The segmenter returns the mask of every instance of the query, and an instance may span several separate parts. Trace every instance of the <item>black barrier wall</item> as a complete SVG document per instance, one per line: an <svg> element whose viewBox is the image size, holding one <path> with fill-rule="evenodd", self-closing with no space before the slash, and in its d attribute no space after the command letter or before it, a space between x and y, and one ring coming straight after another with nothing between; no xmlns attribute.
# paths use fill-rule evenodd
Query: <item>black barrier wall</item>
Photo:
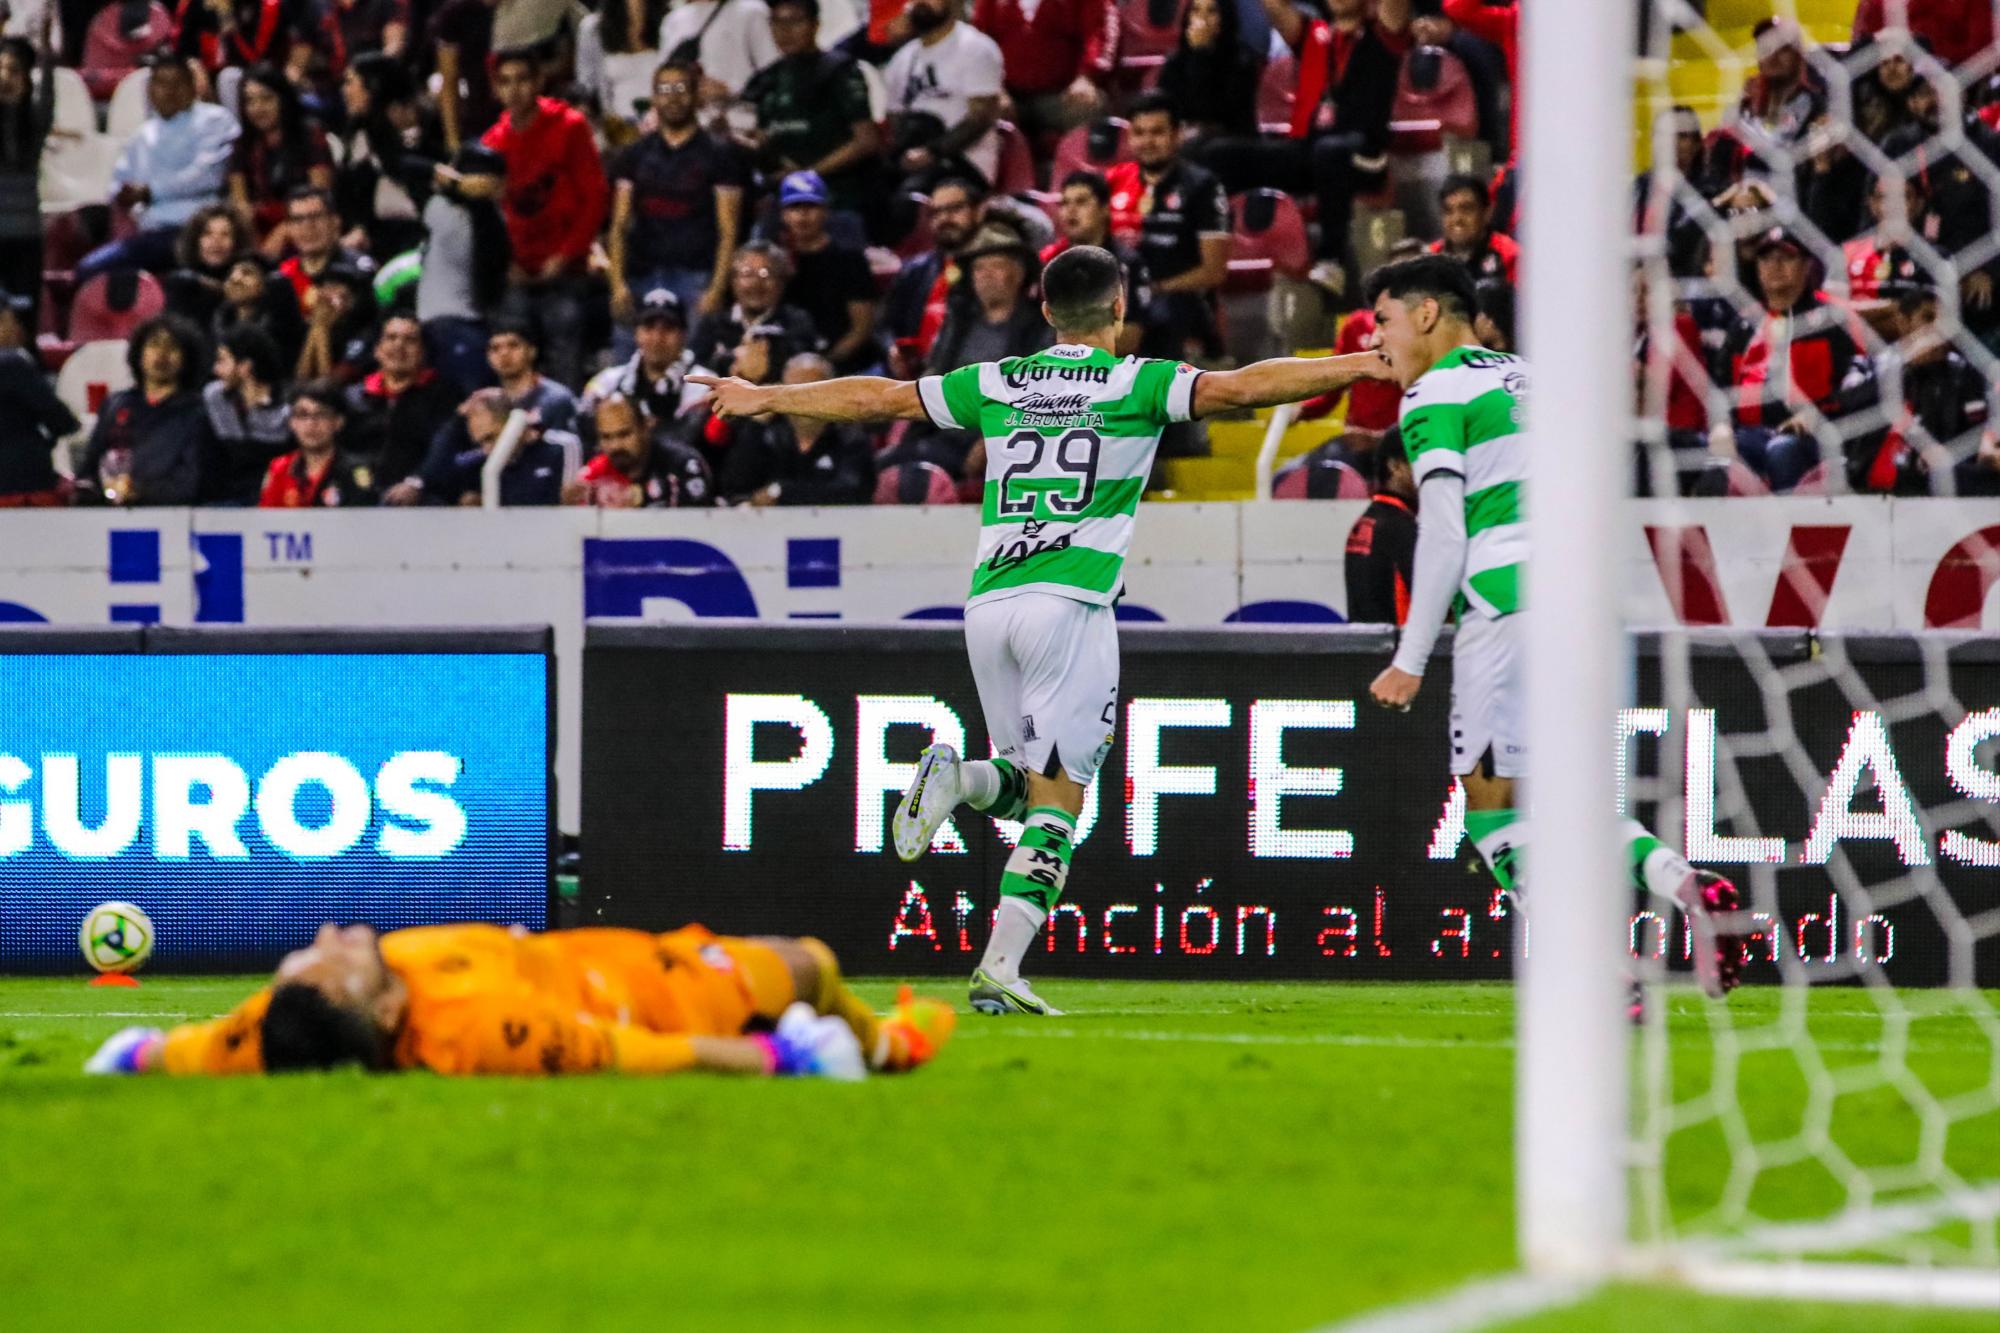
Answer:
<svg viewBox="0 0 2000 1333"><path fill-rule="evenodd" d="M1492 979L1510 973L1514 921L1464 837L1447 770L1448 648L1441 651L1413 713L1389 715L1366 702L1366 687L1390 656L1390 637L1371 630L1187 630L1125 625L1118 736L1098 783L1066 894L1029 968L1040 974L1214 978ZM586 639L583 756L584 920L661 929L695 919L724 932L817 934L856 972L967 973L982 950L1008 845L992 821L961 810L948 846L907 867L889 850L888 820L916 756L935 731L983 757L989 749L958 626L591 625ZM1970 862L2000 851L1994 773L2000 733L2000 648L1965 637L1822 640L1780 632L1694 646L1686 692L1702 708L1676 717L1661 708L1659 643L1638 641L1637 701L1606 734L1606 801L1619 796L1612 754L1624 753L1631 812L1739 879L1764 913L1751 977L1775 980L1780 950L1830 980L1880 967L1905 985L1978 977L2000 985L2000 942L1992 925L2000 868ZM1631 945L1685 966L1687 926L1668 906L1634 897ZM1829 778L1852 769L1852 799L1840 809L1824 801ZM1561 836L1562 819L1543 814L1537 836Z"/></svg>

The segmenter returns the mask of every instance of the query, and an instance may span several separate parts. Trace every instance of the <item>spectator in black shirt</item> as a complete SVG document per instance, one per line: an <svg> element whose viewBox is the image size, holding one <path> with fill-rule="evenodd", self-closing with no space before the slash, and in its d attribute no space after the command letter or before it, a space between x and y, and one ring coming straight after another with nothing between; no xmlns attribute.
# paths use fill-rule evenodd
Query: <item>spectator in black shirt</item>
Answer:
<svg viewBox="0 0 2000 1333"><path fill-rule="evenodd" d="M613 508L709 507L715 504L717 497L708 463L697 450L664 432L659 424L638 402L615 394L597 403L591 423L599 451L561 491L562 504Z"/></svg>
<svg viewBox="0 0 2000 1333"><path fill-rule="evenodd" d="M197 61L211 76L225 68L245 66L262 62L286 63L293 45L303 37L302 7L291 0L180 0L175 12L177 25L174 52L185 60Z"/></svg>
<svg viewBox="0 0 2000 1333"><path fill-rule="evenodd" d="M127 360L136 386L112 394L100 409L92 436L76 469L80 496L100 497L118 506L193 504L197 498L206 419L198 389L202 380L202 340L198 330L179 316L161 315L140 325L129 340Z"/></svg>
<svg viewBox="0 0 2000 1333"><path fill-rule="evenodd" d="M218 340L214 361L214 378L201 389L207 425L201 468L201 503L240 507L255 506L271 460L289 451L288 405L283 395L287 366L274 340L258 326L243 324Z"/></svg>
<svg viewBox="0 0 2000 1333"><path fill-rule="evenodd" d="M52 465L52 451L58 441L79 429L79 423L67 405L57 398L31 352L27 350L32 306L27 299L0 288L0 508L59 505L67 499L67 488Z"/></svg>
<svg viewBox="0 0 2000 1333"><path fill-rule="evenodd" d="M1933 290L1904 289L1898 296L1892 332L1897 340L1884 354L1884 364L1843 390L1837 416L1879 408L1892 381L1901 379L1901 409L1891 409L1885 424L1851 437L1844 442L1848 485L1857 492L1920 495L1943 493L1980 494L1988 467L1980 457L1982 436L1992 429L1995 387L1957 351L1937 328L1938 298ZM1888 374L1891 365L1900 366L1900 376Z"/></svg>
<svg viewBox="0 0 2000 1333"><path fill-rule="evenodd" d="M1230 210L1221 183L1208 170L1183 160L1178 153L1179 118L1172 102L1155 92L1138 98L1130 111L1131 143L1142 187L1139 250L1152 281L1154 298L1144 322L1160 336L1160 355L1182 356L1189 345L1212 355L1220 350L1214 298L1227 275L1231 240Z"/></svg>
<svg viewBox="0 0 2000 1333"><path fill-rule="evenodd" d="M826 184L834 209L874 213L880 200L869 197L880 180L881 135L872 112L868 88L857 61L844 51L818 49L819 0L777 0L769 6L771 35L781 57L750 78L742 97L756 109L757 129L747 138L764 169L774 176L802 170L816 171Z"/></svg>
<svg viewBox="0 0 2000 1333"><path fill-rule="evenodd" d="M231 263L222 284L221 297L209 324L212 334L219 338L238 326L255 325L271 336L290 363L296 361L306 337L306 330L297 295L289 281L271 271L259 256L245 253Z"/></svg>
<svg viewBox="0 0 2000 1333"><path fill-rule="evenodd" d="M1353 196L1378 187L1386 180L1389 125L1411 16L1411 0L1384 0L1372 15L1368 0L1329 0L1327 67L1323 96L1317 107L1297 109L1309 131L1306 136L1284 140L1266 151L1276 160L1246 159L1245 168L1299 189L1310 188L1317 196L1321 247L1312 278L1339 296L1349 289L1349 233ZM1277 33L1297 52L1305 49L1309 17L1288 0L1263 0L1264 9Z"/></svg>
<svg viewBox="0 0 2000 1333"><path fill-rule="evenodd" d="M1127 317L1121 329L1116 350L1119 355L1137 354L1145 334L1145 312L1153 298L1145 261L1137 252L1114 237L1110 231L1110 187L1104 176L1084 167L1071 171L1061 183L1058 213L1061 236L1040 253L1044 265L1073 245L1093 245L1113 253L1123 268Z"/></svg>
<svg viewBox="0 0 2000 1333"><path fill-rule="evenodd" d="M869 263L861 251L838 244L828 229L830 197L826 185L814 171L798 171L785 176L778 195L786 245L794 268L788 291L810 319L838 374L853 374L879 361L879 350L874 340L875 286Z"/></svg>
<svg viewBox="0 0 2000 1333"><path fill-rule="evenodd" d="M163 279L168 311L183 315L204 328L210 324L223 301L223 286L234 263L252 251L252 240L248 226L231 206L217 203L197 211L182 228L176 243L176 267Z"/></svg>
<svg viewBox="0 0 2000 1333"><path fill-rule="evenodd" d="M446 146L454 154L464 142L477 140L500 114L491 79L494 15L502 0L448 0L436 12L428 28L440 83L438 99Z"/></svg>
<svg viewBox="0 0 2000 1333"><path fill-rule="evenodd" d="M1370 503L1349 533L1344 556L1348 622L1360 624L1403 624L1407 617L1415 558L1418 493L1398 427L1391 427L1375 445L1373 491Z"/></svg>
<svg viewBox="0 0 2000 1333"><path fill-rule="evenodd" d="M386 489L404 480L421 465L437 433L452 420L460 396L426 361L421 325L412 313L398 311L382 320L374 346L376 369L346 391L348 418L345 448L369 468L375 488Z"/></svg>
<svg viewBox="0 0 2000 1333"><path fill-rule="evenodd" d="M1178 47L1164 61L1156 88L1168 98L1193 139L1206 139L1218 136L1247 137L1258 135L1257 99L1265 62L1261 55L1252 52L1241 40L1239 15L1233 0L1191 0L1183 13Z"/></svg>
<svg viewBox="0 0 2000 1333"><path fill-rule="evenodd" d="M390 504L414 504L419 493L427 502L475 507L482 503L483 469L517 405L498 387L477 390L459 409L463 435L448 430L440 432L440 440L469 441L469 446L440 459L441 450L433 449L414 494L409 488L413 477L383 497ZM513 458L501 472L499 501L502 506L552 506L560 503L564 466L563 449L542 437L541 431L531 423Z"/></svg>
<svg viewBox="0 0 2000 1333"><path fill-rule="evenodd" d="M724 497L754 506L864 504L872 500L876 472L873 444L866 432L856 426L779 414L757 422L736 440L726 457L720 483ZM783 367L783 384L815 383L832 378L835 370L827 358L810 352L796 355Z"/></svg>
<svg viewBox="0 0 2000 1333"><path fill-rule="evenodd" d="M613 353L628 356L633 345L628 330L640 295L659 286L674 292L686 310L705 316L719 313L725 306L732 260L739 242L745 174L736 150L702 131L696 118L699 71L692 63L669 61L654 76L654 104L659 129L627 147L611 167L614 188L608 245L613 312L618 324Z"/></svg>
<svg viewBox="0 0 2000 1333"><path fill-rule="evenodd" d="M788 358L799 351L817 350L821 343L810 317L794 306L782 302L793 273L787 253L769 242L751 241L738 248L731 268L731 305L702 317L696 324L690 343L695 359L719 375L739 375L756 383L780 369ZM740 349L754 339L778 344L754 376L735 365Z"/></svg>

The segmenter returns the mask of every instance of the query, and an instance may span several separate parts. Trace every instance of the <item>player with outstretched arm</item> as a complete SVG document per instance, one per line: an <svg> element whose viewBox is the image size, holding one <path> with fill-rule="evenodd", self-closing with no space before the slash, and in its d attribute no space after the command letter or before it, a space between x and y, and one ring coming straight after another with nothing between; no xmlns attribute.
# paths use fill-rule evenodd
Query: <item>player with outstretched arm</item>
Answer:
<svg viewBox="0 0 2000 1333"><path fill-rule="evenodd" d="M1529 622L1522 605L1529 537L1524 500L1530 446L1522 428L1529 367L1517 356L1485 349L1472 331L1476 286L1465 264L1440 254L1386 265L1369 276L1365 293L1375 312L1377 349L1404 388L1399 427L1421 496L1409 613L1394 660L1370 686L1375 702L1406 711L1417 696L1440 629L1457 598L1461 608L1454 642L1450 720L1453 772L1465 786L1468 834L1504 889L1516 891L1527 824L1516 804L1516 781L1525 773L1525 656ZM1633 819L1624 822L1630 871L1637 886L1685 909L1694 927L1696 975L1707 994L1720 998L1737 984L1746 958L1746 940L1720 915L1740 908L1738 889L1727 879L1695 868ZM1635 986L1633 1017L1641 1002Z"/></svg>
<svg viewBox="0 0 2000 1333"><path fill-rule="evenodd" d="M1119 261L1102 248L1079 245L1058 255L1042 273L1043 313L1057 332L1056 344L1034 355L969 366L913 382L852 376L808 385L772 386L695 375L724 417L772 413L848 422L907 419L983 435L987 470L978 552L965 613L967 647L995 759L966 761L944 744L927 748L893 822L894 843L904 861L916 860L960 801L994 818L1024 822L1021 838L1003 870L995 929L969 987L972 1006L983 1013L1057 1014L1019 975L1023 957L1064 890L1084 794L1111 747L1116 727L1119 661L1114 611L1138 507L1163 427L1223 411L1296 402L1389 373L1375 353L1332 358L1276 358L1229 371L1203 371L1184 363L1114 353L1126 312Z"/></svg>

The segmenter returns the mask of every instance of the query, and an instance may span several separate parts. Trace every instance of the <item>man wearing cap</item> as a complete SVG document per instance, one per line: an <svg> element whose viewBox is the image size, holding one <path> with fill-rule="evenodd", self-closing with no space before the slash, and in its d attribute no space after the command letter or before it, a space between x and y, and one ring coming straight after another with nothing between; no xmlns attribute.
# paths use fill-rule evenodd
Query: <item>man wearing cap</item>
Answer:
<svg viewBox="0 0 2000 1333"><path fill-rule="evenodd" d="M597 405L614 396L632 400L656 422L667 423L707 398L707 388L685 382L690 370L705 373L687 347L684 307L673 291L658 286L639 297L636 327L637 350L628 361L605 369L592 378L579 403L580 412L587 417L595 413Z"/></svg>
<svg viewBox="0 0 2000 1333"><path fill-rule="evenodd" d="M30 337L28 326L33 303L0 287L0 508L63 504L67 489L52 465L52 453L56 442L80 428L74 414L57 396L27 348Z"/></svg>
<svg viewBox="0 0 2000 1333"><path fill-rule="evenodd" d="M1712 445L1726 457L1733 452L1776 491L1788 491L1820 461L1821 449L1813 432L1795 427L1818 416L1839 416L1842 386L1870 373L1854 313L1813 289L1813 260L1803 241L1785 228L1772 228L1756 240L1756 271L1764 309L1758 319L1739 318L1724 344L1721 361L1736 396L1734 430L1723 424L1712 433Z"/></svg>
<svg viewBox="0 0 2000 1333"><path fill-rule="evenodd" d="M653 86L658 130L626 147L614 162L612 213L607 239L613 313L620 327L614 332L614 353L629 354L633 342L623 328L635 315L638 297L661 286L675 293L685 313L698 317L720 311L727 301L731 262L739 240L745 175L735 150L701 131L696 116L699 70L693 63L668 60L655 72Z"/></svg>
<svg viewBox="0 0 2000 1333"><path fill-rule="evenodd" d="M826 183L833 208L854 212L870 211L869 189L876 181L882 139L873 115L868 88L855 59L843 50L819 50L820 0L775 0L770 5L770 31L781 58L759 71L744 89L743 99L756 110L757 130L745 136L764 168L774 174L805 170L817 173Z"/></svg>
<svg viewBox="0 0 2000 1333"><path fill-rule="evenodd" d="M861 250L838 243L828 228L830 194L817 172L796 171L783 178L779 197L784 243L792 259L793 277L788 289L795 304L807 314L838 373L855 373L879 361L879 349L874 341L875 285L870 265Z"/></svg>

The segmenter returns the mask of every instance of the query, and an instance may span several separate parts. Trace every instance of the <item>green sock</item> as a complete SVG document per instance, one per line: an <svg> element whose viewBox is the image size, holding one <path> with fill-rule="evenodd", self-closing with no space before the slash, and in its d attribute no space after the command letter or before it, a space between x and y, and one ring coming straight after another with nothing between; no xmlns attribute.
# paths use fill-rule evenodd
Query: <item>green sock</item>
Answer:
<svg viewBox="0 0 2000 1333"><path fill-rule="evenodd" d="M1022 899L1044 916L1058 903L1065 885L1071 858L1075 818L1055 807L1037 807L1027 812L1022 837L1007 861L1000 884L1000 894Z"/></svg>
<svg viewBox="0 0 2000 1333"><path fill-rule="evenodd" d="M1626 819L1622 823L1632 884L1640 889L1671 900L1693 869L1681 854L1665 844L1636 820Z"/></svg>
<svg viewBox="0 0 2000 1333"><path fill-rule="evenodd" d="M1466 817L1467 834L1489 866L1502 888L1511 891L1518 889L1517 863L1520 851L1526 840L1526 823L1513 808L1498 810L1468 811Z"/></svg>

